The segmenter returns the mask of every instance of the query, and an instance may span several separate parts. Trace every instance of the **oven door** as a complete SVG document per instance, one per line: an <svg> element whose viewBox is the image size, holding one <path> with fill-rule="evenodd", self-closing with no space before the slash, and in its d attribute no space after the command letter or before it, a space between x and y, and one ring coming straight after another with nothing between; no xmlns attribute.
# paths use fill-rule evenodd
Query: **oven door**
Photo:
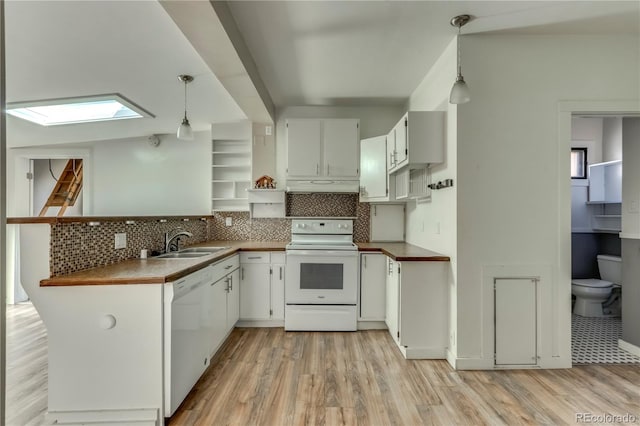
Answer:
<svg viewBox="0 0 640 426"><path fill-rule="evenodd" d="M323 250L287 250L286 257L285 299L287 304L312 304L355 305L357 301L357 251Z"/></svg>

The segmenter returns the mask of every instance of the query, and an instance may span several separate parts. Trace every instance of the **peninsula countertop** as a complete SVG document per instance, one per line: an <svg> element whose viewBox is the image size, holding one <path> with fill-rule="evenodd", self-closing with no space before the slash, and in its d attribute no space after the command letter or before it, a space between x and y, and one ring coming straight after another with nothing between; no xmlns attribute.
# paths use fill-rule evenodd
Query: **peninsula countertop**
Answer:
<svg viewBox="0 0 640 426"><path fill-rule="evenodd" d="M284 251L287 242L279 241L210 241L192 246L197 247L209 246L226 248L211 254L195 258L171 259L154 258L140 259L130 259L110 265L97 267L59 276L41 280L40 286L124 285L129 284L161 284L174 281L211 264L221 260L240 251ZM417 246L401 242L376 242L372 243L357 243L360 252L381 252L397 261L450 261L449 257Z"/></svg>
<svg viewBox="0 0 640 426"><path fill-rule="evenodd" d="M195 258L173 259L165 259L152 257L145 259L131 259L109 265L92 268L60 276L41 280L40 286L66 286L99 285L140 284L159 284L174 281L211 264L223 259L240 251L284 251L287 242L261 241L208 241L191 247L229 247L215 253Z"/></svg>
<svg viewBox="0 0 640 426"><path fill-rule="evenodd" d="M403 242L370 242L368 243L357 243L360 252L381 252L396 261L442 261L446 262L451 261L449 257L436 252Z"/></svg>

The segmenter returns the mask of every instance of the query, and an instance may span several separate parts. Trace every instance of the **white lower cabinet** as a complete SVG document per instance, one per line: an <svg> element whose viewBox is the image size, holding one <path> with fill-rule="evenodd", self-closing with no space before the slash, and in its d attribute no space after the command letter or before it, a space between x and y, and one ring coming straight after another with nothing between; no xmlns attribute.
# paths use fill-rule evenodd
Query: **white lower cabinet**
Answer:
<svg viewBox="0 0 640 426"><path fill-rule="evenodd" d="M386 297L385 293L386 289L385 268L387 257L380 253L362 253L360 256L360 290L359 321L385 321L385 303Z"/></svg>
<svg viewBox="0 0 640 426"><path fill-rule="evenodd" d="M278 252L242 252L240 256L240 321L284 321L284 274L285 254ZM262 325L269 325L269 322ZM279 325L275 323L270 325Z"/></svg>
<svg viewBox="0 0 640 426"><path fill-rule="evenodd" d="M386 310L385 321L391 335L406 359L444 359L446 354L448 327L448 262L434 261L404 261L400 262L387 257L386 262L387 269L386 282Z"/></svg>

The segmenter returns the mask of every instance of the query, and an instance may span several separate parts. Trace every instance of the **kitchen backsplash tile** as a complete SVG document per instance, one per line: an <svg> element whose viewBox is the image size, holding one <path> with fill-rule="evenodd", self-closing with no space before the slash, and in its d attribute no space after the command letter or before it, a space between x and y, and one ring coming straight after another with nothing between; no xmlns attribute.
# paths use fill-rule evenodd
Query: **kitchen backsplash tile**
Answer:
<svg viewBox="0 0 640 426"><path fill-rule="evenodd" d="M105 221L96 226L90 226L87 222L53 224L51 228L50 263L50 273L52 277L139 257L141 250L158 251L163 250L165 232L179 227L192 233L193 237L181 239L185 246L212 240L290 241L291 219L251 219L248 212L215 212L212 217L202 220L188 220L169 219L165 222L136 218L134 223L128 224L124 221ZM369 203L359 203L357 194L287 194L287 215L299 217L357 217L354 221L354 242L369 242ZM127 249L114 249L114 237L116 233L127 233ZM232 227L225 226L225 217L232 217Z"/></svg>
<svg viewBox="0 0 640 426"><path fill-rule="evenodd" d="M164 236L165 232L179 227L192 233L193 237L182 237L181 244L190 245L206 241L208 237L209 221L195 220L185 221L168 219L165 223L154 220L147 221L136 219L133 224L127 224L123 221L106 221L92 227L87 222L75 223L60 223L52 225L51 234L50 257L50 276L57 276L94 267L108 265L124 260L139 257L141 250L158 251L164 250ZM126 249L114 249L114 238L116 233L126 233L127 245Z"/></svg>
<svg viewBox="0 0 640 426"><path fill-rule="evenodd" d="M319 193L303 194L295 194L287 194L286 201L286 212L287 216L293 216L338 217L342 216L355 217L357 214L358 200L358 194Z"/></svg>
<svg viewBox="0 0 640 426"><path fill-rule="evenodd" d="M290 220L286 219L267 218L261 219L251 219L248 212L214 212L212 222L210 239L215 240L231 240L238 241L242 240L261 241L289 241L291 226ZM232 225L228 227L225 224L225 220L228 216L232 219Z"/></svg>

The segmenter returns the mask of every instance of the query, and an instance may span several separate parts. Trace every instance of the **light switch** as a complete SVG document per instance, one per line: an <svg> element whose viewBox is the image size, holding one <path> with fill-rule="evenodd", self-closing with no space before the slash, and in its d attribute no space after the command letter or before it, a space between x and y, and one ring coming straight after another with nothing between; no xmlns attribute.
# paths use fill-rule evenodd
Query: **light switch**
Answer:
<svg viewBox="0 0 640 426"><path fill-rule="evenodd" d="M638 200L631 200L629 204L629 213L638 213L639 211L639 204Z"/></svg>
<svg viewBox="0 0 640 426"><path fill-rule="evenodd" d="M226 217L225 220L225 225L228 227L232 226L232 217Z"/></svg>
<svg viewBox="0 0 640 426"><path fill-rule="evenodd" d="M126 248L127 244L126 233L116 233L115 236L115 249L122 249Z"/></svg>
<svg viewBox="0 0 640 426"><path fill-rule="evenodd" d="M265 127L265 134L268 135L272 135L272 126L268 125L266 126Z"/></svg>

